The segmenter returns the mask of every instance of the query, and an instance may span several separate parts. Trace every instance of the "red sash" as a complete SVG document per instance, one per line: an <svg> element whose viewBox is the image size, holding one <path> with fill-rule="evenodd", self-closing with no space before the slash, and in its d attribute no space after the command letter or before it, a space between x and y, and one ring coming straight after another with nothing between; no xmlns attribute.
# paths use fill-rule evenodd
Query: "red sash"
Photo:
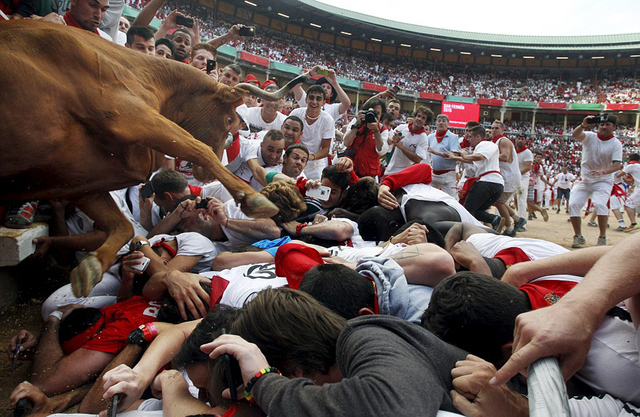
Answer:
<svg viewBox="0 0 640 417"><path fill-rule="evenodd" d="M468 193L478 180L482 177L491 173L495 173L500 174L500 171L488 171L478 176L474 177L470 177L466 180L464 185L462 189L459 193L459 202L464 205Z"/></svg>

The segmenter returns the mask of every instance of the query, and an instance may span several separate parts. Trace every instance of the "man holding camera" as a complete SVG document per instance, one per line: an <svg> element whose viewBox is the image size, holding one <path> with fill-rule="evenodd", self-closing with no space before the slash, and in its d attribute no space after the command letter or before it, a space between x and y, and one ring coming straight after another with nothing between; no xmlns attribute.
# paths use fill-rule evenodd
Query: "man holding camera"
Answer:
<svg viewBox="0 0 640 417"><path fill-rule="evenodd" d="M389 132L385 126L380 122L381 116L385 111L385 103L378 98L377 101L372 102L367 110L360 111L357 117L352 120L344 137L344 144L347 148L344 156L351 158L354 162L354 170L359 177L370 176L376 178L380 175L380 157L386 154L388 150L387 141Z"/></svg>
<svg viewBox="0 0 640 417"><path fill-rule="evenodd" d="M581 179L577 181L572 189L569 201L570 220L574 230L573 248L583 247L586 242L581 233L581 209L590 197L596 211L600 234L597 245L602 246L606 245L606 234L609 209L607 205L610 197L613 184L613 174L620 169L622 158L622 144L613 134L618 121L617 117L613 115L605 115L601 116L587 116L580 125L573 130L572 134L575 139L582 144ZM598 125L598 132L584 131L594 125Z"/></svg>
<svg viewBox="0 0 640 417"><path fill-rule="evenodd" d="M390 144L395 144L395 149L384 175L390 175L398 172L414 164L422 162L428 162L428 138L425 126L429 125L433 118L433 112L428 108L424 106L420 106L416 111L413 122L401 125L396 128L393 135L389 140Z"/></svg>

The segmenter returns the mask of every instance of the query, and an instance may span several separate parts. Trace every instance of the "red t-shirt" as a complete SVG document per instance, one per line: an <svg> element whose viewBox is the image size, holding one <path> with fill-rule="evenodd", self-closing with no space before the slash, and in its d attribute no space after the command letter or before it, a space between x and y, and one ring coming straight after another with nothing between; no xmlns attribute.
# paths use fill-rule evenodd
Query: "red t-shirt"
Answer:
<svg viewBox="0 0 640 417"><path fill-rule="evenodd" d="M531 303L532 309L536 309L550 306L554 304L567 293L577 285L577 282L573 281L545 280L541 280L535 282L522 285L519 289L525 292L529 298Z"/></svg>
<svg viewBox="0 0 640 417"><path fill-rule="evenodd" d="M144 297L139 296L135 296L127 300L101 309L104 320L104 326L103 330L95 334L88 342L80 347L86 349L115 354L119 353L128 343L128 337L130 333L141 325L150 322L155 322L161 303L160 301L151 301Z"/></svg>

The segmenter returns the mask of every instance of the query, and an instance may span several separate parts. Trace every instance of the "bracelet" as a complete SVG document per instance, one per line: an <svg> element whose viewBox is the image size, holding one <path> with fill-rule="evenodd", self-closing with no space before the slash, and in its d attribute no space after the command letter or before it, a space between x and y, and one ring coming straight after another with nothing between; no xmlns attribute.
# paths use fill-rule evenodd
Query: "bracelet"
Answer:
<svg viewBox="0 0 640 417"><path fill-rule="evenodd" d="M138 251L145 245L149 245L151 244L147 241L140 240L133 244L133 251Z"/></svg>
<svg viewBox="0 0 640 417"><path fill-rule="evenodd" d="M148 343L152 342L157 335L158 333L156 328L153 322L149 322L139 326L139 329L141 329L143 333L145 339Z"/></svg>
<svg viewBox="0 0 640 417"><path fill-rule="evenodd" d="M601 170L601 174L604 175L606 174L605 170Z"/></svg>
<svg viewBox="0 0 640 417"><path fill-rule="evenodd" d="M49 314L49 317L54 316L52 317L56 317L59 320L61 320L63 315L63 312L59 310L56 310Z"/></svg>
<svg viewBox="0 0 640 417"><path fill-rule="evenodd" d="M306 223L299 223L296 227L296 232L297 236L301 236L301 232L304 227L308 226L308 223L304 222Z"/></svg>
<svg viewBox="0 0 640 417"><path fill-rule="evenodd" d="M278 375L282 375L280 371L275 367L270 367L262 369L255 374L248 383L245 388L244 397L251 403L255 403L254 397L252 396L251 391L254 385L258 380L259 378L268 373L277 373Z"/></svg>

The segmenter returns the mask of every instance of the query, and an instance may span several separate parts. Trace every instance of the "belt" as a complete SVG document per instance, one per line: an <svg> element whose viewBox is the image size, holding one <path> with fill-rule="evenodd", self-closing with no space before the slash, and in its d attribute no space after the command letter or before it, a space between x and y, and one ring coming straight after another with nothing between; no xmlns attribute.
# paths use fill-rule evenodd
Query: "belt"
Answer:
<svg viewBox="0 0 640 417"><path fill-rule="evenodd" d="M436 175L443 175L449 172L451 172L455 170L453 169L449 169L447 170L433 170L433 174Z"/></svg>

